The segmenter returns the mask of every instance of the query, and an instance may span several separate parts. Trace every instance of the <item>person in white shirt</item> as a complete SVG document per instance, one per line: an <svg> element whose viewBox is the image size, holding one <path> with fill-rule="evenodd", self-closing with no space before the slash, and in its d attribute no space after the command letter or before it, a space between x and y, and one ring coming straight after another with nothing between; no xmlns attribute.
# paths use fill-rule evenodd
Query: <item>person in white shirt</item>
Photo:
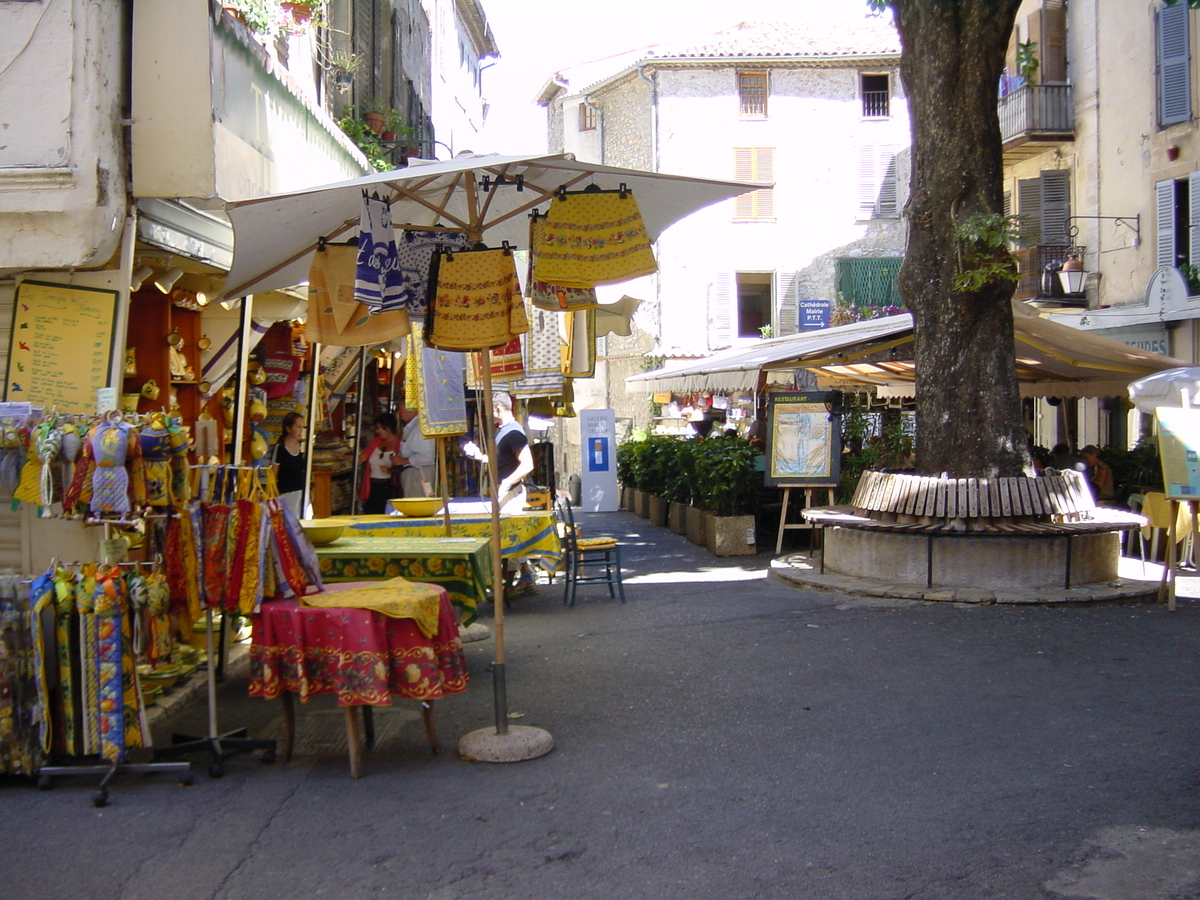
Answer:
<svg viewBox="0 0 1200 900"><path fill-rule="evenodd" d="M404 497L424 497L426 494L423 483L429 483L433 476L436 447L435 440L424 436L420 429L417 411L406 407L399 410L399 417L403 424L402 431L400 456L405 459L406 463L400 472L400 485Z"/></svg>

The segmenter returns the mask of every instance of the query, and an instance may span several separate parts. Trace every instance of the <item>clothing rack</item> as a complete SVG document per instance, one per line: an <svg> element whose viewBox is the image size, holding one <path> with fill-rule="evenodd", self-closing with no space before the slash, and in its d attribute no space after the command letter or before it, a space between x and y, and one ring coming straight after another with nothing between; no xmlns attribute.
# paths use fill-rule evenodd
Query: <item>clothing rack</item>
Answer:
<svg viewBox="0 0 1200 900"><path fill-rule="evenodd" d="M91 798L93 805L98 808L106 806L109 799L109 786L118 775L126 773L139 774L170 774L178 776L178 783L182 786L190 786L193 782L190 762L158 762L132 763L120 759L111 761L83 764L44 765L38 768L36 784L41 791L51 789L54 777L101 775L101 780ZM53 572L57 564L53 562L49 570ZM131 607L126 614L134 613ZM149 743L149 734L144 738ZM30 597L31 608L34 598Z"/></svg>
<svg viewBox="0 0 1200 900"><path fill-rule="evenodd" d="M206 664L208 727L206 736L172 733L172 745L154 750L154 760L171 758L201 752L211 753L212 759L208 767L209 775L215 779L224 776L224 759L230 755L262 750L261 761L266 764L274 763L278 743L273 739L249 738L247 728L240 728L222 733L218 726L216 688L219 672L223 677L224 661L228 623L232 612L222 612L220 630L220 665L214 652L214 611L211 605L205 609L207 659ZM221 469L228 471L257 471L257 466L222 466L200 463L189 468L202 470Z"/></svg>

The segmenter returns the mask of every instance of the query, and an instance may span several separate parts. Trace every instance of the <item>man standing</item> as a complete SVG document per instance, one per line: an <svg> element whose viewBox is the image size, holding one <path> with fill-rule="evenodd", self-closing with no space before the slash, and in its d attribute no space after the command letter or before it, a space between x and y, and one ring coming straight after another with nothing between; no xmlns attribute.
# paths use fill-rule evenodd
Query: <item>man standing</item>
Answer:
<svg viewBox="0 0 1200 900"><path fill-rule="evenodd" d="M427 482L432 473L435 459L435 441L424 436L420 429L417 411L404 407L399 410L399 418L403 423L400 452L404 465L400 472L400 486L403 497L426 497L423 482Z"/></svg>
<svg viewBox="0 0 1200 900"><path fill-rule="evenodd" d="M493 413L498 431L495 436L497 491L501 513L514 514L523 512L526 501L526 491L523 480L534 468L533 458L525 432L513 415L511 398L505 393L494 393L493 398ZM536 591L534 576L527 562L522 560L516 582L510 588L512 597ZM488 457L471 441L464 446L464 452L468 457L485 463ZM506 570L504 580L509 581L510 574ZM508 570L508 560L504 566Z"/></svg>

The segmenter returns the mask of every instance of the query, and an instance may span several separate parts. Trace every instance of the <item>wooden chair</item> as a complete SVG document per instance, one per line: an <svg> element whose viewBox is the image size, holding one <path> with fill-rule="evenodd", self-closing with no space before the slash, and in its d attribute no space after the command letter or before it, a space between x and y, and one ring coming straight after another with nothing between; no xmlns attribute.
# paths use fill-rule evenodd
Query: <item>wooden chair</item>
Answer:
<svg viewBox="0 0 1200 900"><path fill-rule="evenodd" d="M610 598L619 596L621 603L626 602L623 585L619 542L613 537L582 538L574 521L570 502L564 498L557 498L555 506L559 521L559 533L563 544L565 577L563 603L574 606L578 584L600 583L607 584Z"/></svg>

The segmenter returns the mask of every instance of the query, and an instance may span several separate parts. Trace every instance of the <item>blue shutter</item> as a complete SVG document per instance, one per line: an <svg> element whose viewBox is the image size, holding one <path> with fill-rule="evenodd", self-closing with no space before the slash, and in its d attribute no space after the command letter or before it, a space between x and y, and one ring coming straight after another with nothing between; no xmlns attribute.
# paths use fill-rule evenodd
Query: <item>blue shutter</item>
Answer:
<svg viewBox="0 0 1200 900"><path fill-rule="evenodd" d="M1158 58L1159 124L1165 125L1191 120L1189 23L1189 9L1187 3L1179 2L1172 6L1163 6L1158 13Z"/></svg>
<svg viewBox="0 0 1200 900"><path fill-rule="evenodd" d="M1157 263L1159 267L1176 266L1175 223L1175 191L1174 180L1158 181L1155 186L1156 196L1156 217Z"/></svg>

